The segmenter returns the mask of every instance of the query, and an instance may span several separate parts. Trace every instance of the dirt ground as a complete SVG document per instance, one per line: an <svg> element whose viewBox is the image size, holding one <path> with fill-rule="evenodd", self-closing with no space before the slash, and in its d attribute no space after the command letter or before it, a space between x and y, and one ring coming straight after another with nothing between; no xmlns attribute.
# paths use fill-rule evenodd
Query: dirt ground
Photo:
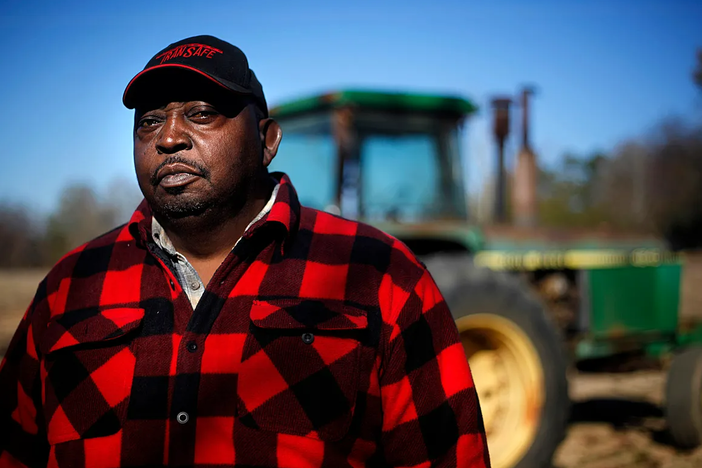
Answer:
<svg viewBox="0 0 702 468"><path fill-rule="evenodd" d="M566 437L553 458L553 468L702 468L702 448L688 452L678 451L668 443L662 409L665 372L658 370L647 370L631 373L574 373L570 379L573 404L571 422ZM5 348L44 274L44 270L12 272L0 271L0 355L4 354ZM702 319L702 253L690 257L682 286L681 318L685 320Z"/></svg>
<svg viewBox="0 0 702 468"><path fill-rule="evenodd" d="M566 438L559 448L553 460L554 468L702 468L702 448L689 452L678 451L669 444L666 431L662 408L665 372L652 370L631 373L613 374L574 374L570 380L573 405L571 422Z"/></svg>

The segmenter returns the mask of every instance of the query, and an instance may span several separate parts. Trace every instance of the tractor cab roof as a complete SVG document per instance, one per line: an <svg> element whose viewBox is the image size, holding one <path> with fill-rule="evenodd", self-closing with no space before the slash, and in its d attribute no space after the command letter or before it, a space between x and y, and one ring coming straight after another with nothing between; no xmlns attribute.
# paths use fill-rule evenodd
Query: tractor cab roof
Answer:
<svg viewBox="0 0 702 468"><path fill-rule="evenodd" d="M277 118L287 117L306 113L349 106L354 107L405 113L425 113L449 115L459 118L475 113L477 109L476 105L466 99L453 96L433 94L406 93L348 89L314 95L286 102L276 106L270 110L270 116Z"/></svg>

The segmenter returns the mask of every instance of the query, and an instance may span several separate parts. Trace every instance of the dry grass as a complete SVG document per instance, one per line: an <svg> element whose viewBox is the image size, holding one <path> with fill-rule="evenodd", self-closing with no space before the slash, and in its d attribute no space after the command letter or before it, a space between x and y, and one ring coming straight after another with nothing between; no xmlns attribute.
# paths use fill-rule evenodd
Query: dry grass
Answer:
<svg viewBox="0 0 702 468"><path fill-rule="evenodd" d="M21 270L0 270L0 313L22 309L26 309L34 294L39 283L47 273L48 269L23 269Z"/></svg>
<svg viewBox="0 0 702 468"><path fill-rule="evenodd" d="M7 346L17 326L34 295L38 285L48 271L47 269L29 269L25 270L0 270L0 356L4 355Z"/></svg>

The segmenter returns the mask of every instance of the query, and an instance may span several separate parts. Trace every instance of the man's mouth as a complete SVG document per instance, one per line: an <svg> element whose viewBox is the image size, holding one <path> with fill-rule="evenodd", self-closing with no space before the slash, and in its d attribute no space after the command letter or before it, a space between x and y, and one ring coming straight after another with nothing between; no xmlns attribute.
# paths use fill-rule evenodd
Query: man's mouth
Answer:
<svg viewBox="0 0 702 468"><path fill-rule="evenodd" d="M201 178L197 175L188 173L175 173L177 174L167 175L161 179L159 185L165 188L171 188L183 186L195 181L196 179Z"/></svg>
<svg viewBox="0 0 702 468"><path fill-rule="evenodd" d="M188 165L181 163L167 164L159 170L156 175L156 183L162 187L167 189L181 187L191 183L202 177L202 174L197 170Z"/></svg>

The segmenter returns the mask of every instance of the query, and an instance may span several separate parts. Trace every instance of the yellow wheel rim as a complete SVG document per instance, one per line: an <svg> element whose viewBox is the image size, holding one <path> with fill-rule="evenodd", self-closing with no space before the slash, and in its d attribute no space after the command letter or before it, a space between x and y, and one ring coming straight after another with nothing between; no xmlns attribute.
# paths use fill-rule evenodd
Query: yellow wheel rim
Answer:
<svg viewBox="0 0 702 468"><path fill-rule="evenodd" d="M533 442L537 430L544 398L544 379L540 358L530 339L513 321L500 316L489 314L477 314L458 318L456 322L475 382L483 415L491 461L493 468L509 468L514 466L525 454Z"/></svg>

